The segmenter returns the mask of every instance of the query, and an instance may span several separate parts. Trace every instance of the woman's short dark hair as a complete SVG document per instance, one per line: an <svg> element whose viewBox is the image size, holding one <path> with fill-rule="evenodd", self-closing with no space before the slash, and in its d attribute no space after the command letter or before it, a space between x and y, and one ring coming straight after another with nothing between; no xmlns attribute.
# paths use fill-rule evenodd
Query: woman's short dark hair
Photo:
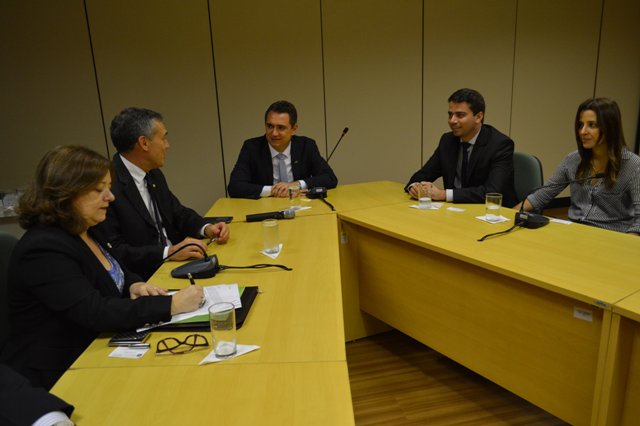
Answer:
<svg viewBox="0 0 640 426"><path fill-rule="evenodd" d="M596 143L604 140L607 146L608 162L605 172L605 182L607 187L611 187L615 184L621 166L622 158L622 149L626 146L622 126L620 109L615 101L607 98L592 98L585 101L580 104L577 111L574 124L574 128L577 147L581 157L581 162L576 172L576 179L588 177L592 172L591 167L592 149L584 149L580 136L580 131L582 124L580 120L580 116L582 112L589 110L593 111L596 115L597 121L597 126L600 131L600 138Z"/></svg>
<svg viewBox="0 0 640 426"><path fill-rule="evenodd" d="M58 146L45 154L38 164L34 180L29 188L20 199L18 209L20 225L26 230L38 225L58 225L74 235L82 232L87 227L84 221L74 210L72 204L74 199L90 190L103 179L110 169L110 161L103 156L85 147L79 146Z"/></svg>

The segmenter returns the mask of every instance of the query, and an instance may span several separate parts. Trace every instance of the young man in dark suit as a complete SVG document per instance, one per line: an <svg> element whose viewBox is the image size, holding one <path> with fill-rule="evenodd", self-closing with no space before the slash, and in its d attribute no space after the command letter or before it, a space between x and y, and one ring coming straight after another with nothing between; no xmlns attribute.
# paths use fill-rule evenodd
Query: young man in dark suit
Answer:
<svg viewBox="0 0 640 426"><path fill-rule="evenodd" d="M265 135L245 141L230 177L228 192L230 197L257 199L261 197L288 197L288 186L299 185L302 190L318 186L332 188L337 187L337 179L330 166L321 156L314 140L303 136L297 136L297 111L292 103L285 101L278 101L269 106L265 114Z"/></svg>
<svg viewBox="0 0 640 426"><path fill-rule="evenodd" d="M112 121L110 130L113 143L118 152L113 157L113 181L111 190L116 200L109 205L106 220L97 227L105 241L109 242L118 258L125 263L128 268L137 273L146 281L160 265L163 258L170 256L170 260L183 260L203 257L206 246L199 238L218 238L217 243L225 243L229 237L229 227L224 223L211 224L193 210L182 205L170 190L163 174L160 170L164 163L167 150L170 146L167 137L168 133L162 117L159 113L143 108L127 108L119 113ZM183 249L186 244L194 244Z"/></svg>
<svg viewBox="0 0 640 426"><path fill-rule="evenodd" d="M417 199L419 186L426 191L431 190L432 199L457 203L485 203L485 193L502 193L504 205L510 207L518 202L515 194L513 161L514 143L510 138L491 126L483 124L485 108L485 103L481 94L471 89L460 89L449 96L448 121L451 131L442 135L438 146L433 154L423 167L412 176L404 190ZM436 187L432 182L442 176L444 188Z"/></svg>

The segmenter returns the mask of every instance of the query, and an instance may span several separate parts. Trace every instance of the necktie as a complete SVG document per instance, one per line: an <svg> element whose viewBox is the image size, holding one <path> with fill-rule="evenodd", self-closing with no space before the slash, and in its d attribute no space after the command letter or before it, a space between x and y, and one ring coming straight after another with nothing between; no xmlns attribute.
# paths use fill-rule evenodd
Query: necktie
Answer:
<svg viewBox="0 0 640 426"><path fill-rule="evenodd" d="M470 145L468 142L462 142L462 155L461 178L461 187L465 187L467 183L468 161L468 149Z"/></svg>
<svg viewBox="0 0 640 426"><path fill-rule="evenodd" d="M284 154L280 153L275 156L278 160L278 182L288 182L288 178L287 169L285 161L286 156Z"/></svg>
<svg viewBox="0 0 640 426"><path fill-rule="evenodd" d="M148 191L150 196L151 202L151 209L153 211L152 215L158 232L159 238L158 237L159 242L163 247L167 245L166 239L164 235L162 221L159 211L158 205L156 201L155 187L153 183L149 182L148 175L144 177Z"/></svg>

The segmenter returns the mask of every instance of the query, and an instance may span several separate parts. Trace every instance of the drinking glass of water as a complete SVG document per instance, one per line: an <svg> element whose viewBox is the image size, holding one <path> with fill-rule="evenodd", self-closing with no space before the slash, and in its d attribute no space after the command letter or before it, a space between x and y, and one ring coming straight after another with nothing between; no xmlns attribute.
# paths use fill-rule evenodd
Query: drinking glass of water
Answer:
<svg viewBox="0 0 640 426"><path fill-rule="evenodd" d="M502 194L498 193L487 193L485 201L485 219L490 222L495 222L499 221L501 217L500 212L502 201Z"/></svg>

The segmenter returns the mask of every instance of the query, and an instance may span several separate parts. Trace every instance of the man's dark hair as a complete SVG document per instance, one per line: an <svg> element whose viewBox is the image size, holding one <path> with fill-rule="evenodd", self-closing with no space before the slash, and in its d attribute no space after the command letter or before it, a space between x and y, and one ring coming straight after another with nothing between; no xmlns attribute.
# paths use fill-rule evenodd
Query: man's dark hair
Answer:
<svg viewBox="0 0 640 426"><path fill-rule="evenodd" d="M289 115L290 125L293 127L297 122L297 112L295 106L291 103L285 100L281 100L273 103L269 106L265 113L265 123L270 112L275 112L280 114L282 113L286 113Z"/></svg>
<svg viewBox="0 0 640 426"><path fill-rule="evenodd" d="M470 110L476 115L480 112L485 113L485 102L483 96L478 92L472 89L464 88L456 91L448 98L448 102L460 103L465 102L469 105Z"/></svg>
<svg viewBox="0 0 640 426"><path fill-rule="evenodd" d="M137 141L140 136L152 137L154 129L154 120L163 121L163 117L160 113L144 108L129 107L123 110L114 117L111 123L110 131L112 142L119 153L127 152L133 149Z"/></svg>

